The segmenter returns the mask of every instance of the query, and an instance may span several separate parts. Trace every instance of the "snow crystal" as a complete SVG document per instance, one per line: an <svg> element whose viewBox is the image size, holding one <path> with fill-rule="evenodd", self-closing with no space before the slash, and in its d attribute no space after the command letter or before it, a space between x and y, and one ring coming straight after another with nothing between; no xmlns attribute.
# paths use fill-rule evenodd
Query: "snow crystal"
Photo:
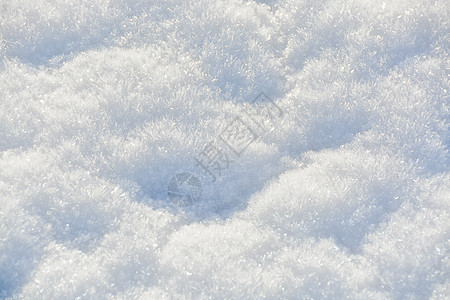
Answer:
<svg viewBox="0 0 450 300"><path fill-rule="evenodd" d="M449 7L445 0L427 1L304 0L150 1L109 0L87 1L0 1L0 298L53 299L90 298L226 298L439 299L450 298L450 205L448 61ZM170 180L183 173L193 174L200 183L194 205L177 206L166 193ZM253 101L262 91L278 110L277 121L255 130L256 121L252 118ZM222 136L238 119L252 137L241 151L232 151ZM195 162L207 144L228 157L226 167L211 163L214 178Z"/></svg>

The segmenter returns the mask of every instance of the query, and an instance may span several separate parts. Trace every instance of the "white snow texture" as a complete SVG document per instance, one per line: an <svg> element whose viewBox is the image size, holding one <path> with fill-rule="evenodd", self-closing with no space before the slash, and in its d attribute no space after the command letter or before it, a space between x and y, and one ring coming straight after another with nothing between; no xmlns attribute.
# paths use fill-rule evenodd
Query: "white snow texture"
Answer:
<svg viewBox="0 0 450 300"><path fill-rule="evenodd" d="M263 1L145 0L0 0L0 298L48 299L105 298L149 299L450 299L450 263L449 72L449 3L445 0L269 0ZM236 118L255 108L252 100L263 91L284 112L263 136L253 140L239 157L225 148L218 138ZM174 174L193 173L202 183L201 197L192 205L184 207L172 203L166 189ZM221 172L215 181L195 160L212 140L232 160Z"/></svg>

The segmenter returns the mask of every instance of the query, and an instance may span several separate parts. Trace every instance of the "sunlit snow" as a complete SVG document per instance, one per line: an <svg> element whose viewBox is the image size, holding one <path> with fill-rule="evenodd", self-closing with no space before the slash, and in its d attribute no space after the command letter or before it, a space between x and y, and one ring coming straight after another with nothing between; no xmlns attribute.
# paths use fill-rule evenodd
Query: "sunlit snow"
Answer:
<svg viewBox="0 0 450 300"><path fill-rule="evenodd" d="M444 0L329 0L215 1L49 0L0 0L0 298L51 299L123 299L280 299L450 299L450 264L449 69L449 2ZM255 122L250 117L255 98L263 93L281 112L269 128L265 128L238 153L228 149L223 137L238 122L254 125L241 137L253 136ZM168 194L168 183L182 173L193 174L202 186L179 186L179 193L192 193L193 205L177 205ZM210 165L215 178L195 160L207 150L216 152L223 169Z"/></svg>

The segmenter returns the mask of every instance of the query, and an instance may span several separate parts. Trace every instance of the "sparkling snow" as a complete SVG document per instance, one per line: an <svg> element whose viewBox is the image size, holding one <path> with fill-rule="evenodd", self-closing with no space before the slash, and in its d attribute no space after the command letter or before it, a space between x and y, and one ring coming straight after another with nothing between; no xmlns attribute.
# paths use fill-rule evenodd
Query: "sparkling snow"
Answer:
<svg viewBox="0 0 450 300"><path fill-rule="evenodd" d="M31 299L116 298L162 299L185 298L222 298L441 299L450 298L450 264L449 69L449 6L447 0L373 1L367 0L165 1L99 0L91 1L45 0L0 0L0 296ZM252 100L263 91L284 114L263 137L254 140L239 157L228 151L232 163L215 180L194 162L208 142L216 142L229 124L252 108ZM175 175L185 172L195 173L202 183L201 196L193 206L180 207L170 201L166 186Z"/></svg>

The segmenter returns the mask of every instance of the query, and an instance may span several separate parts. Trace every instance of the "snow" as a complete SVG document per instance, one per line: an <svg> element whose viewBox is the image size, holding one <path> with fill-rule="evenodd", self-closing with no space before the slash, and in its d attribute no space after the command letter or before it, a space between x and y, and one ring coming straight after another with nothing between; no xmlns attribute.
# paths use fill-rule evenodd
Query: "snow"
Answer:
<svg viewBox="0 0 450 300"><path fill-rule="evenodd" d="M314 1L305 0L147 1L107 0L85 1L51 0L44 1L0 0L0 296L29 299L119 298L160 299L185 298L443 299L450 298L450 237L449 98L449 7L447 1L397 0L383 2L360 0ZM248 123L247 113L253 109L252 101L263 91L284 114L262 136L254 140L239 157L229 150L230 164L215 180L194 162L210 142L226 150L219 137L237 117ZM166 186L175 175L185 171L196 175L202 182L201 196L193 206L180 207L170 201Z"/></svg>

